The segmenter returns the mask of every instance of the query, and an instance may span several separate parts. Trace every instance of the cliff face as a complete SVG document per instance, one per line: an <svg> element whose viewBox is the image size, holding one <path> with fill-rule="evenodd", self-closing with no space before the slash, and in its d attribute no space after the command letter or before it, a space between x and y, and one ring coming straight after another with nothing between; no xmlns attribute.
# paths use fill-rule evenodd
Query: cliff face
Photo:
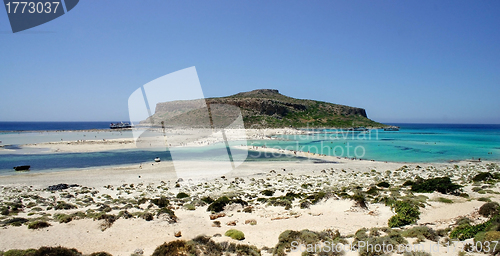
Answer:
<svg viewBox="0 0 500 256"><path fill-rule="evenodd" d="M157 104L155 114L145 121L157 123L164 121L168 124L175 123L180 125L180 119L183 125L194 125L209 117L200 108L204 108L205 101L208 106L219 106L216 104L225 104L238 107L241 111L246 128L285 127L350 127L354 126L383 127L384 125L368 119L365 109L317 101L297 99L280 94L278 90L266 89L261 89L248 92L239 93L231 96L216 98L210 98L197 100L166 102ZM221 115L230 115L227 110L219 110Z"/></svg>

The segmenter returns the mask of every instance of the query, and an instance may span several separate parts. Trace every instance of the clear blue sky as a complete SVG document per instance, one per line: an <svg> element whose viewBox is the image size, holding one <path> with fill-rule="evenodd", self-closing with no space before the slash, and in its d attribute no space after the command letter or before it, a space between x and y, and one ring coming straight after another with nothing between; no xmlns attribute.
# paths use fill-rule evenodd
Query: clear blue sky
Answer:
<svg viewBox="0 0 500 256"><path fill-rule="evenodd" d="M12 34L4 8L0 9L0 121L93 121L128 120L127 98L135 89L156 78L187 67L196 66L205 97L222 96L262 88L273 88L288 96L319 100L365 108L370 119L383 122L483 123L500 123L500 1L318 1L233 1L100 0L82 0L73 10L56 20L20 33Z"/></svg>

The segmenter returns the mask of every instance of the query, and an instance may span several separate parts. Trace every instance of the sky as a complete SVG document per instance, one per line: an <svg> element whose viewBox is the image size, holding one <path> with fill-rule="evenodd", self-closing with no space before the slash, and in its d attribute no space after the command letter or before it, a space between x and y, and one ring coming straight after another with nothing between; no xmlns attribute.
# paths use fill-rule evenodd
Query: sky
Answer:
<svg viewBox="0 0 500 256"><path fill-rule="evenodd" d="M128 121L128 97L144 84L172 72L195 66L205 97L225 96L245 91L264 88L277 89L284 95L365 108L370 120L389 123L500 123L500 1L421 1L367 1L293 0L253 1L216 0L212 1L128 0L82 0L73 10L50 22L22 32L12 33L6 11L0 8L0 121Z"/></svg>

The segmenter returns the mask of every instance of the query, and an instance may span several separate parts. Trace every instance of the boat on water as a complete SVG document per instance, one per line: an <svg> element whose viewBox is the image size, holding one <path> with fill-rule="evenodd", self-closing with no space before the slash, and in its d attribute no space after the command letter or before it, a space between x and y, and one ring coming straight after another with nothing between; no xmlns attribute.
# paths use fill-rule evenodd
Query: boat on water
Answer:
<svg viewBox="0 0 500 256"><path fill-rule="evenodd" d="M354 128L349 128L348 131L368 131L368 129L364 127L352 127Z"/></svg>
<svg viewBox="0 0 500 256"><path fill-rule="evenodd" d="M123 129L132 128L132 125L130 123L126 122L127 123L121 122L119 123L111 123L110 125L110 129Z"/></svg>
<svg viewBox="0 0 500 256"><path fill-rule="evenodd" d="M399 131L400 128L396 126L393 126L385 128L384 127L384 131Z"/></svg>
<svg viewBox="0 0 500 256"><path fill-rule="evenodd" d="M29 171L30 167L30 165L22 165L20 166L16 166L12 168L16 171Z"/></svg>

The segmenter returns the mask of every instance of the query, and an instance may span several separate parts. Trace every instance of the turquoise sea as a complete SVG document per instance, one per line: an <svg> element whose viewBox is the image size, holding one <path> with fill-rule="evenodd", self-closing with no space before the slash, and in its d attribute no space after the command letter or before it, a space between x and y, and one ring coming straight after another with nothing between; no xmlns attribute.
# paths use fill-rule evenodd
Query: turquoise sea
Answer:
<svg viewBox="0 0 500 256"><path fill-rule="evenodd" d="M342 157L369 159L394 162L447 162L457 160L476 159L500 161L500 125L456 124L393 124L401 127L400 131L371 130L366 132L357 132L328 129L320 129L314 130L314 135L295 135L277 136L275 140L266 140L248 141L248 145L272 147L282 149L307 151L317 153ZM98 139L133 138L130 131L94 131L90 129L106 129L110 122L46 123L26 123L0 122L0 146L11 151L0 151L0 174L15 174L12 168L18 165L32 165L31 172L60 171L114 165L150 163L157 155L164 161L172 160L169 151L122 150L88 153L49 153L43 150L23 150L18 147L23 144L47 142L52 141L71 141L83 139ZM225 144L221 143L214 145L189 149L182 152L183 159L197 160L201 152L204 160L218 160L218 155L210 153L218 151ZM259 154L249 150L247 161L308 161L304 158L292 158L286 155L278 154ZM243 154L243 152L233 151L232 154ZM63 131L69 129L82 131Z"/></svg>
<svg viewBox="0 0 500 256"><path fill-rule="evenodd" d="M351 132L327 129L321 130L314 130L318 133L313 136L298 136L292 135L280 136L281 140L273 141L253 141L253 145L305 151L341 157L353 158L353 157L372 160L396 162L446 162L455 160L476 159L480 158L484 160L500 160L500 125L443 124L391 124L401 127L400 131L371 130L367 132Z"/></svg>

